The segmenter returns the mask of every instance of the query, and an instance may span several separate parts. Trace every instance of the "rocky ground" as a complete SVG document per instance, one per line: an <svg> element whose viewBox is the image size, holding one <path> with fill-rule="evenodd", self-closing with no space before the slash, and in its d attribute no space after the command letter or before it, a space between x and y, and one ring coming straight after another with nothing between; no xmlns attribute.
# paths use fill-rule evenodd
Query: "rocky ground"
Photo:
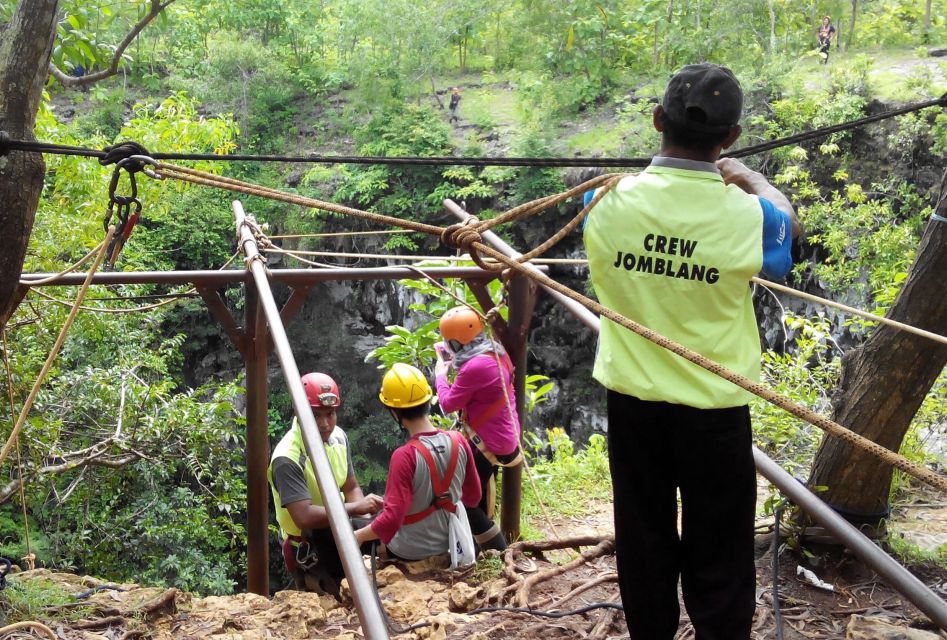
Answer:
<svg viewBox="0 0 947 640"><path fill-rule="evenodd" d="M377 572L378 593L391 619L392 635L411 626L418 626L401 637L424 639L517 637L522 639L587 638L603 640L629 637L620 610L601 608L557 619L507 611L473 612L483 607L528 607L544 611L576 610L597 603L619 603L609 504L592 504L585 518L562 519L548 525L549 539L515 544L506 554L482 561L478 568L453 573L432 562L384 566ZM44 624L0 628L0 640L46 637L52 640L178 640L204 638L215 640L299 640L303 638L335 638L353 640L363 637L356 612L348 599L341 604L328 596L285 590L269 598L251 594L202 598L173 589L150 588L132 584L112 585L96 579L38 569L11 576L7 589L26 590L29 583L54 582L75 600L55 605L39 604L33 619ZM917 640L945 638L921 613L846 552L809 546L803 555L782 544L778 563L779 591L784 637L788 640L809 638L864 640L882 638ZM753 640L776 638L773 605L772 534L758 536L758 588ZM921 566L914 572L935 591L947 597L947 569ZM694 632L684 612L677 640L694 639ZM945 526L932 526L929 518L925 520L925 535L945 536ZM831 591L798 574L799 566L810 569ZM903 518L898 525L905 531L914 531L911 518ZM760 519L761 531L773 522ZM927 514L937 509L916 509Z"/></svg>

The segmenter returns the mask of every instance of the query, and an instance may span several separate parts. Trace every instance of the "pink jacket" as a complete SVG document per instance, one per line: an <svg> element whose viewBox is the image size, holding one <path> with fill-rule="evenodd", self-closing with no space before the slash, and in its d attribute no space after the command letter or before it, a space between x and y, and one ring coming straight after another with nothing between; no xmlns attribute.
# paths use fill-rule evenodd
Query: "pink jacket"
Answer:
<svg viewBox="0 0 947 640"><path fill-rule="evenodd" d="M496 455L506 455L513 452L519 443L521 429L515 409L516 401L512 384L512 371L502 364L507 358L501 358L502 380L494 353L485 353L474 357L462 365L452 386L444 375L436 376L435 383L439 403L444 412L463 411L465 422L475 430L489 450ZM508 408L501 384L506 385L510 403Z"/></svg>

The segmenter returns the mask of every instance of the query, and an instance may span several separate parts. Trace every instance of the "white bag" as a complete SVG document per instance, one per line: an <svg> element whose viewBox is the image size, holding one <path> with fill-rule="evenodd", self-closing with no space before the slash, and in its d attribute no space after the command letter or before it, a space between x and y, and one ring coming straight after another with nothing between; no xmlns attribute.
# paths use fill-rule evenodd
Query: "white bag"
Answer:
<svg viewBox="0 0 947 640"><path fill-rule="evenodd" d="M462 504L455 503L455 513L448 513L449 527L449 550L452 570L471 565L476 561L476 555L473 538L465 508Z"/></svg>

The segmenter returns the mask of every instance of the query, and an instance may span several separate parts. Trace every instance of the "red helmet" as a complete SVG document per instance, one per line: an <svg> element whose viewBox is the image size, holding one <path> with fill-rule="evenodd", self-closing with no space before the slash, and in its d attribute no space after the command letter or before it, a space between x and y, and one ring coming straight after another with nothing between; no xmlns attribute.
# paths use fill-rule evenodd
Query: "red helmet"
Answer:
<svg viewBox="0 0 947 640"><path fill-rule="evenodd" d="M341 397L338 386L334 380L326 374L315 372L302 376L301 380L309 402L313 408L335 408L341 405Z"/></svg>

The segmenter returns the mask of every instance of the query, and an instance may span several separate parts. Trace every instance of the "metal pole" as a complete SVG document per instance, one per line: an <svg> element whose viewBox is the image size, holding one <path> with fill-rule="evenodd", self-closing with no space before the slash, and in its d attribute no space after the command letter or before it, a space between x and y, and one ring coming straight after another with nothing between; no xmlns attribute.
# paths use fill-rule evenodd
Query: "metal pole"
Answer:
<svg viewBox="0 0 947 640"><path fill-rule="evenodd" d="M920 580L893 559L856 528L837 514L825 503L755 446L753 453L757 468L761 474L778 487L783 494L795 503L877 573L893 588L929 617L939 628L947 630L947 603Z"/></svg>
<svg viewBox="0 0 947 640"><path fill-rule="evenodd" d="M753 453L758 471L817 522L833 534L862 561L886 580L888 584L913 604L942 629L947 629L947 603L922 582L817 497L761 451L754 447ZM598 334L600 319L588 309L568 298L563 299L572 304L563 304L583 323ZM493 234L489 232L482 234L484 241L495 249L511 257L520 255ZM448 199L445 204L450 211L462 219L466 219L468 213ZM551 292L557 301L563 301L561 294Z"/></svg>
<svg viewBox="0 0 947 640"><path fill-rule="evenodd" d="M269 542L268 538L269 504L267 478L269 455L268 429L267 326L263 316L259 293L253 283L247 283L246 291L245 325L248 339L245 356L247 405L246 410L247 517L247 587L249 592L269 596Z"/></svg>
<svg viewBox="0 0 947 640"><path fill-rule="evenodd" d="M257 288L276 351L293 403L307 454L312 462L316 478L329 519L331 529L353 597L356 610L366 637L371 640L389 638L377 596L367 573L326 454L325 448L316 426L314 417L304 391L297 366L270 287L266 271L253 236L244 223L246 216L240 201L233 201L233 207L238 231L239 245L245 252L250 271Z"/></svg>
<svg viewBox="0 0 947 640"><path fill-rule="evenodd" d="M91 284L191 284L209 287L221 287L228 284L245 282L250 279L245 270L209 270L153 272L95 272ZM276 269L269 271L270 280L292 286L297 286L326 281L355 280L390 280L423 278L417 271L404 267L384 267L377 268L299 269ZM483 270L478 267L423 267L424 273L436 278L459 278L467 280L491 280L497 278L497 273ZM60 276L53 281L41 283L35 286L81 285L87 273L71 273ZM40 281L55 275L50 273L31 273L20 276L25 286L32 281Z"/></svg>

